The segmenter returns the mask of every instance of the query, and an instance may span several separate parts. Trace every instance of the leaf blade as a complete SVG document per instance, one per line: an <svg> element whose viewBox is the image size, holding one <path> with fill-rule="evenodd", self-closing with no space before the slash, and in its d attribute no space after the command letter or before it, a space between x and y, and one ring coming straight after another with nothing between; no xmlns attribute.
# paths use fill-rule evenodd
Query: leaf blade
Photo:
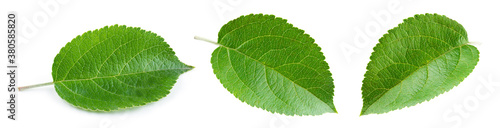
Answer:
<svg viewBox="0 0 500 128"><path fill-rule="evenodd" d="M94 111L110 111L125 108L143 105L147 103L156 101L161 98L166 96L178 77L183 73L192 69L192 66L187 65L179 61L172 49L164 42L162 38L151 32L147 32L139 28L114 25L115 26L107 26L93 31L89 31L77 37L67 44L54 59L53 70L52 74L56 91L59 96L71 104L82 109Z"/></svg>
<svg viewBox="0 0 500 128"><path fill-rule="evenodd" d="M405 107L412 106L431 99L440 94L444 93L460 83L473 69L477 62L479 57L479 53L475 47L468 44L467 34L464 28L459 23L444 16L435 14L425 14L405 19L403 23L392 29L379 40L380 43L375 47L369 62L363 83L362 89L363 93L363 106L361 115L377 113L378 114L387 112ZM462 55L462 47L470 49ZM453 74L455 77L448 77ZM458 66L460 70L456 70Z"/></svg>
<svg viewBox="0 0 500 128"><path fill-rule="evenodd" d="M333 92L333 79L319 47L315 44L313 39L281 18L276 18L271 15L264 15L260 14L256 15L250 15L244 16L229 22L220 29L218 42L221 46L213 51L211 61L213 65L214 72L225 88L242 101L252 106L258 107L274 113L275 112L287 115L316 115L328 112L336 112L332 102ZM317 77L309 78L299 75L299 70L294 71L290 69L299 69L302 73L313 74ZM303 85L318 86L322 87L313 87L309 89ZM318 84L304 84L308 80ZM312 63L302 64L303 59ZM285 59L280 59L283 55L287 55Z"/></svg>

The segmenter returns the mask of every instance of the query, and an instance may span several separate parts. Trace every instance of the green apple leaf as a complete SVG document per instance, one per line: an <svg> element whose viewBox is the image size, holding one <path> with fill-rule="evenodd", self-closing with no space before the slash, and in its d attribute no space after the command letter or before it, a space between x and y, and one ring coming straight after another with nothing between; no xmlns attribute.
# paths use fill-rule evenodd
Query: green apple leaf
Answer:
<svg viewBox="0 0 500 128"><path fill-rule="evenodd" d="M465 29L457 22L442 15L434 14L419 14L404 20L404 22L392 29L380 39L373 52L370 58L362 87L363 105L361 115L374 114L379 114L415 105L422 102L427 101L451 89L456 86L470 74L479 60L479 52L474 46L467 44L469 43Z"/></svg>
<svg viewBox="0 0 500 128"><path fill-rule="evenodd" d="M325 62L323 54L313 39L302 30L292 26L284 19L276 17L272 15L253 14L242 16L225 24L221 29L218 36L218 44L220 45L212 54L211 63L216 76L227 90L240 100L252 106L264 109L270 112L288 115L317 115L325 113L332 113L336 112L333 102L333 92L334 86L328 64Z"/></svg>
<svg viewBox="0 0 500 128"><path fill-rule="evenodd" d="M58 95L69 103L75 106L86 110L97 111L110 111L125 108L144 105L147 103L156 101L167 95L179 76L179 75L194 68L179 61L174 52L164 40L163 38L149 31L146 31L139 28L114 25L115 26L107 26L97 30L87 32L75 38L59 51L61 52L55 57L52 69L53 82Z"/></svg>

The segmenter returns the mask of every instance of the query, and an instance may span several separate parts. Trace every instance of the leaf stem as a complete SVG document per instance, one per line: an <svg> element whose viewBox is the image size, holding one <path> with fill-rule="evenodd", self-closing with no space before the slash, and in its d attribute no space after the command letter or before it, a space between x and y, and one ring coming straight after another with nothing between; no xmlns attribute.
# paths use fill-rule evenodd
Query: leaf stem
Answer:
<svg viewBox="0 0 500 128"><path fill-rule="evenodd" d="M483 43L477 42L470 42L467 44L473 45L477 45L478 46L482 44Z"/></svg>
<svg viewBox="0 0 500 128"><path fill-rule="evenodd" d="M40 87L43 86L55 84L52 82L46 82L48 83L43 83L39 84L31 85L26 86L18 87L19 92L20 91L32 88Z"/></svg>
<svg viewBox="0 0 500 128"><path fill-rule="evenodd" d="M219 46L221 45L216 42L211 40L209 40L209 39L197 36L194 36L194 39L203 41L214 44Z"/></svg>

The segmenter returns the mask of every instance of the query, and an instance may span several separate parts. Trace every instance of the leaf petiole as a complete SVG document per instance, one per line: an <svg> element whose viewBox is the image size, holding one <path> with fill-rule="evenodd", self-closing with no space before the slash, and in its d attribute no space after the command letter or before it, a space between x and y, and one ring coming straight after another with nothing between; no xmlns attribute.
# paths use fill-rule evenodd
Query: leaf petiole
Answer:
<svg viewBox="0 0 500 128"><path fill-rule="evenodd" d="M470 42L467 44L479 46L483 43L479 42Z"/></svg>
<svg viewBox="0 0 500 128"><path fill-rule="evenodd" d="M43 86L55 84L52 82L46 82L48 83L43 83L39 84L31 85L26 86L18 87L19 92L20 91L32 88L40 87Z"/></svg>
<svg viewBox="0 0 500 128"><path fill-rule="evenodd" d="M221 45L216 42L211 40L209 40L209 39L197 36L194 36L194 39L204 41L210 43L215 44L219 46Z"/></svg>

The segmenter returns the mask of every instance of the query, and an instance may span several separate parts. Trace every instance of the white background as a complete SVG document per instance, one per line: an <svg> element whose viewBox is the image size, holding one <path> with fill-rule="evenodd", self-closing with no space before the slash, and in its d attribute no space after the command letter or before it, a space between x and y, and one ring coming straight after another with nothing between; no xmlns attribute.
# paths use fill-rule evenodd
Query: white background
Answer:
<svg viewBox="0 0 500 128"><path fill-rule="evenodd" d="M105 113L88 112L74 107L59 97L52 86L48 86L19 92L17 120L13 121L6 119L7 111L2 110L0 127L86 127L109 128L136 127L186 127L251 128L337 127L389 127L393 128L406 127L500 127L499 119L500 111L500 77L499 68L500 42L498 38L500 34L499 3L495 1L464 1L452 0L448 1L422 0L405 1L387 0L376 1L370 0L358 1L352 0L330 1L226 0L187 0L155 2L143 0L137 1L75 1L35 0L31 1L17 0L9 0L0 2L2 37L5 37L7 11L17 11L21 40L18 59L19 66L18 85L28 85L52 81L51 70L53 59L62 47L73 38L89 30L97 29L107 25L117 24L138 27L154 32L165 38L182 62L197 67L180 77L168 96L156 102L143 106L115 112ZM314 38L324 53L333 73L335 88L334 103L339 113L330 113L317 116L285 116L268 112L241 102L223 87L213 73L210 62L211 52L218 46L192 39L196 35L216 40L219 28L230 20L251 13L273 14L286 19L295 26L304 30ZM423 13L436 13L448 16L462 24L468 32L469 39L480 50L480 60L474 71L457 87L431 100L412 107L377 115L359 116L362 105L361 90L362 81L372 49L382 35L408 17ZM7 100L7 75L1 75L1 101ZM55 3L50 10L44 10L45 3ZM6 56L6 48L1 48L2 57ZM369 40L358 40L363 34ZM6 62L0 62L3 69Z"/></svg>

